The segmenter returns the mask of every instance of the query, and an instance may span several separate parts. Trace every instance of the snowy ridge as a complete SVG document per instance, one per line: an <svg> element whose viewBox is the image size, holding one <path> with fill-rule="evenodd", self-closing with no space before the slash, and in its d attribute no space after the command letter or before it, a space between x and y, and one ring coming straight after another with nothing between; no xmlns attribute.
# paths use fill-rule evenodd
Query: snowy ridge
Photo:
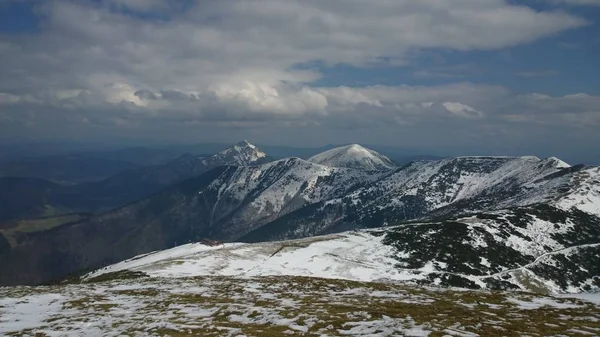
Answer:
<svg viewBox="0 0 600 337"><path fill-rule="evenodd" d="M334 167L342 167L360 169L373 171L378 170L388 170L396 167L390 159L374 151L361 146L357 144L353 144L332 149L316 155L308 159L308 161L319 164Z"/></svg>
<svg viewBox="0 0 600 337"><path fill-rule="evenodd" d="M230 217L229 221L233 227L244 233L250 229L273 220L278 217L311 204L345 195L347 191L357 185L377 179L378 175L367 175L363 172L344 168L334 168L316 164L297 158L288 158L257 166L239 167L227 171L198 193L205 201L214 204L212 218L218 220L225 216ZM242 225L236 227L236 223Z"/></svg>
<svg viewBox="0 0 600 337"><path fill-rule="evenodd" d="M93 217L75 226L64 226L43 236L32 236L11 252L6 264L0 266L0 281L15 283L22 274L55 279L81 269L94 269L141 254L208 238L225 242L257 242L290 240L340 232L419 222L419 226L401 226L385 235L399 237L385 244L396 246L399 252L393 257L407 264L407 269L417 272L413 282L457 284L467 287L520 287L521 277L530 271L511 272L507 281L494 276L491 281L479 278L528 265L540 256L556 251L562 252L543 259L528 271L542 264L544 270L531 271L555 283L552 289L582 289L596 285L587 273L595 268L585 266L586 272L573 270L573 279L566 283L555 275L556 270L599 261L592 255L596 246L584 246L598 243L600 223L600 171L598 167L570 166L555 158L541 159L534 157L461 157L434 161L417 161L399 168L374 171L326 166L296 158L289 158L267 163L256 162L251 165L220 166L161 191L149 198L115 211ZM54 252L54 241L65 247L55 269L41 270L45 256ZM445 259L471 251L470 256L484 256L485 260L463 260L457 265ZM580 247L565 261L567 247ZM489 252L506 251L499 261ZM20 263L34 258L39 256L39 264ZM240 145L252 152L257 148L245 143ZM90 244L81 247L82 239ZM431 258L434 251L440 256Z"/></svg>
<svg viewBox="0 0 600 337"><path fill-rule="evenodd" d="M396 262L392 257L392 248L381 243L382 238L363 233L358 232L331 235L297 240L254 244L228 243L218 247L209 247L202 244L190 244L128 260L85 275L88 279L108 272L125 270L142 271L151 276L162 277L174 277L216 275L246 277L276 275L309 276L366 281L385 279L403 280L409 278L406 273L388 268Z"/></svg>
<svg viewBox="0 0 600 337"><path fill-rule="evenodd" d="M490 205L486 207L502 208L512 206L519 206L543 202L553 198L557 195L556 187L567 182L567 178L544 182L532 183L546 176L557 172L563 168L562 164L551 159L541 160L535 157L460 157L438 161L413 163L409 167L399 170L370 187L354 192L353 198L360 198L364 195L381 195L386 197L374 200L370 203L379 210L386 209L396 209L408 206L402 201L408 196L423 196L426 210L432 210L475 198L495 198L496 205ZM482 208L472 208L464 211L475 211ZM545 188L546 183L551 184L553 188Z"/></svg>

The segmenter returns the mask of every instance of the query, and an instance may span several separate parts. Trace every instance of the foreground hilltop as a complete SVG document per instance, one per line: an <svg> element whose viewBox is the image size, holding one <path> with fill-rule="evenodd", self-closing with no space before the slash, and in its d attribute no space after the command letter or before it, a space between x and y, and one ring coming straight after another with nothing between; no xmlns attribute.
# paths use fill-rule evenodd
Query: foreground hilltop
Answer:
<svg viewBox="0 0 600 337"><path fill-rule="evenodd" d="M534 291L549 293L576 293L584 291L600 291L600 266L598 259L600 255L600 220L580 211L566 212L544 206L533 206L451 219L439 222L415 223L371 230L354 231L303 239L250 244L230 243L214 246L196 243L142 255L101 269L87 275L87 279L114 272L132 271L158 277L179 277L216 275L242 277L288 275L346 279L357 281L399 281L410 284L481 289Z"/></svg>
<svg viewBox="0 0 600 337"><path fill-rule="evenodd" d="M581 299L545 296L540 294L461 291L446 290L399 285L301 277L265 277L245 279L226 277L150 278L138 273L123 273L78 284L66 284L49 287L26 287L0 288L0 335L79 336L114 336L133 335L156 336L344 336L482 336L515 335L541 336L596 335L600 328L600 298L581 295Z"/></svg>

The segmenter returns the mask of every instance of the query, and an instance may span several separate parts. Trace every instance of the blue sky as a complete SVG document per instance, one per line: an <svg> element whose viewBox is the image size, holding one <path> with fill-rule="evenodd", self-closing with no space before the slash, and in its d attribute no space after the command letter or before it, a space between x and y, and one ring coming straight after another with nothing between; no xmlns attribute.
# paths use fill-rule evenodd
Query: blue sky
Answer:
<svg viewBox="0 0 600 337"><path fill-rule="evenodd" d="M106 0L0 0L0 138L13 141L115 141L131 144L252 140L263 143L303 146L357 142L395 146L438 154L525 154L554 155L578 161L600 162L600 137L596 131L600 124L600 0L536 0L522 1L482 0L398 2L342 0L336 2L281 0L224 1Z"/></svg>
<svg viewBox="0 0 600 337"><path fill-rule="evenodd" d="M35 31L37 28L38 18L34 13L32 4L26 2L20 3L7 3L0 5L3 6L0 12L0 32L7 34L29 33Z"/></svg>

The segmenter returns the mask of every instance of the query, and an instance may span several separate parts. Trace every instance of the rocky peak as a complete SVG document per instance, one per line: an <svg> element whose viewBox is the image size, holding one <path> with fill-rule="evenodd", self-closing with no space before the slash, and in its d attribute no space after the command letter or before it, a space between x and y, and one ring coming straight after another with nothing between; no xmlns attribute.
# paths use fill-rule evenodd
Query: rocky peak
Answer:
<svg viewBox="0 0 600 337"><path fill-rule="evenodd" d="M232 147L222 151L215 155L210 158L211 161L220 161L227 165L235 165L244 166L256 163L257 162L266 157L266 153L259 150L258 147L245 140L236 144Z"/></svg>

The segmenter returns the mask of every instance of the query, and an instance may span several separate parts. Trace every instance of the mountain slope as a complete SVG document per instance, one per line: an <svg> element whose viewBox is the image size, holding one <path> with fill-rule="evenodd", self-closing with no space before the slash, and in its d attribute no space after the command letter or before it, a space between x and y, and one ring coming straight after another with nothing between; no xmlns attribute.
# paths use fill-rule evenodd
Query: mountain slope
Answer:
<svg viewBox="0 0 600 337"><path fill-rule="evenodd" d="M357 228L377 227L416 219L443 218L453 215L543 203L552 203L562 209L569 209L573 206L582 210L597 207L600 184L595 183L600 175L599 168L569 167L553 158L541 160L534 157L461 157L432 162L416 162L382 175L375 181L355 189L341 198L330 199L304 208L280 218L244 236L241 240L251 242L270 240L283 240L342 231ZM569 206L564 203L574 197ZM600 211L592 214L600 215Z"/></svg>
<svg viewBox="0 0 600 337"><path fill-rule="evenodd" d="M414 223L374 230L355 231L296 240L249 244L234 243L211 247L196 243L137 257L91 273L86 277L94 277L107 273L126 270L145 273L152 276L173 277L216 275L243 277L278 275L336 278L360 281L399 281L425 285L437 285L481 289L513 289L556 293L600 290L600 219L577 210L568 212L546 206L534 206L428 223Z"/></svg>
<svg viewBox="0 0 600 337"><path fill-rule="evenodd" d="M244 166L268 162L269 158L255 146L245 141L243 141L230 148L208 157L199 157L187 154L173 160L163 165L146 167L135 170L125 171L103 181L79 186L78 193L84 195L87 205L82 206L90 208L77 210L93 211L104 210L120 206L142 198L156 192L165 187L201 174L216 167L225 165Z"/></svg>
<svg viewBox="0 0 600 337"><path fill-rule="evenodd" d="M390 159L372 150L363 147L357 144L353 144L332 149L309 158L308 161L325 166L351 168L374 171L375 170L387 170L396 167Z"/></svg>

